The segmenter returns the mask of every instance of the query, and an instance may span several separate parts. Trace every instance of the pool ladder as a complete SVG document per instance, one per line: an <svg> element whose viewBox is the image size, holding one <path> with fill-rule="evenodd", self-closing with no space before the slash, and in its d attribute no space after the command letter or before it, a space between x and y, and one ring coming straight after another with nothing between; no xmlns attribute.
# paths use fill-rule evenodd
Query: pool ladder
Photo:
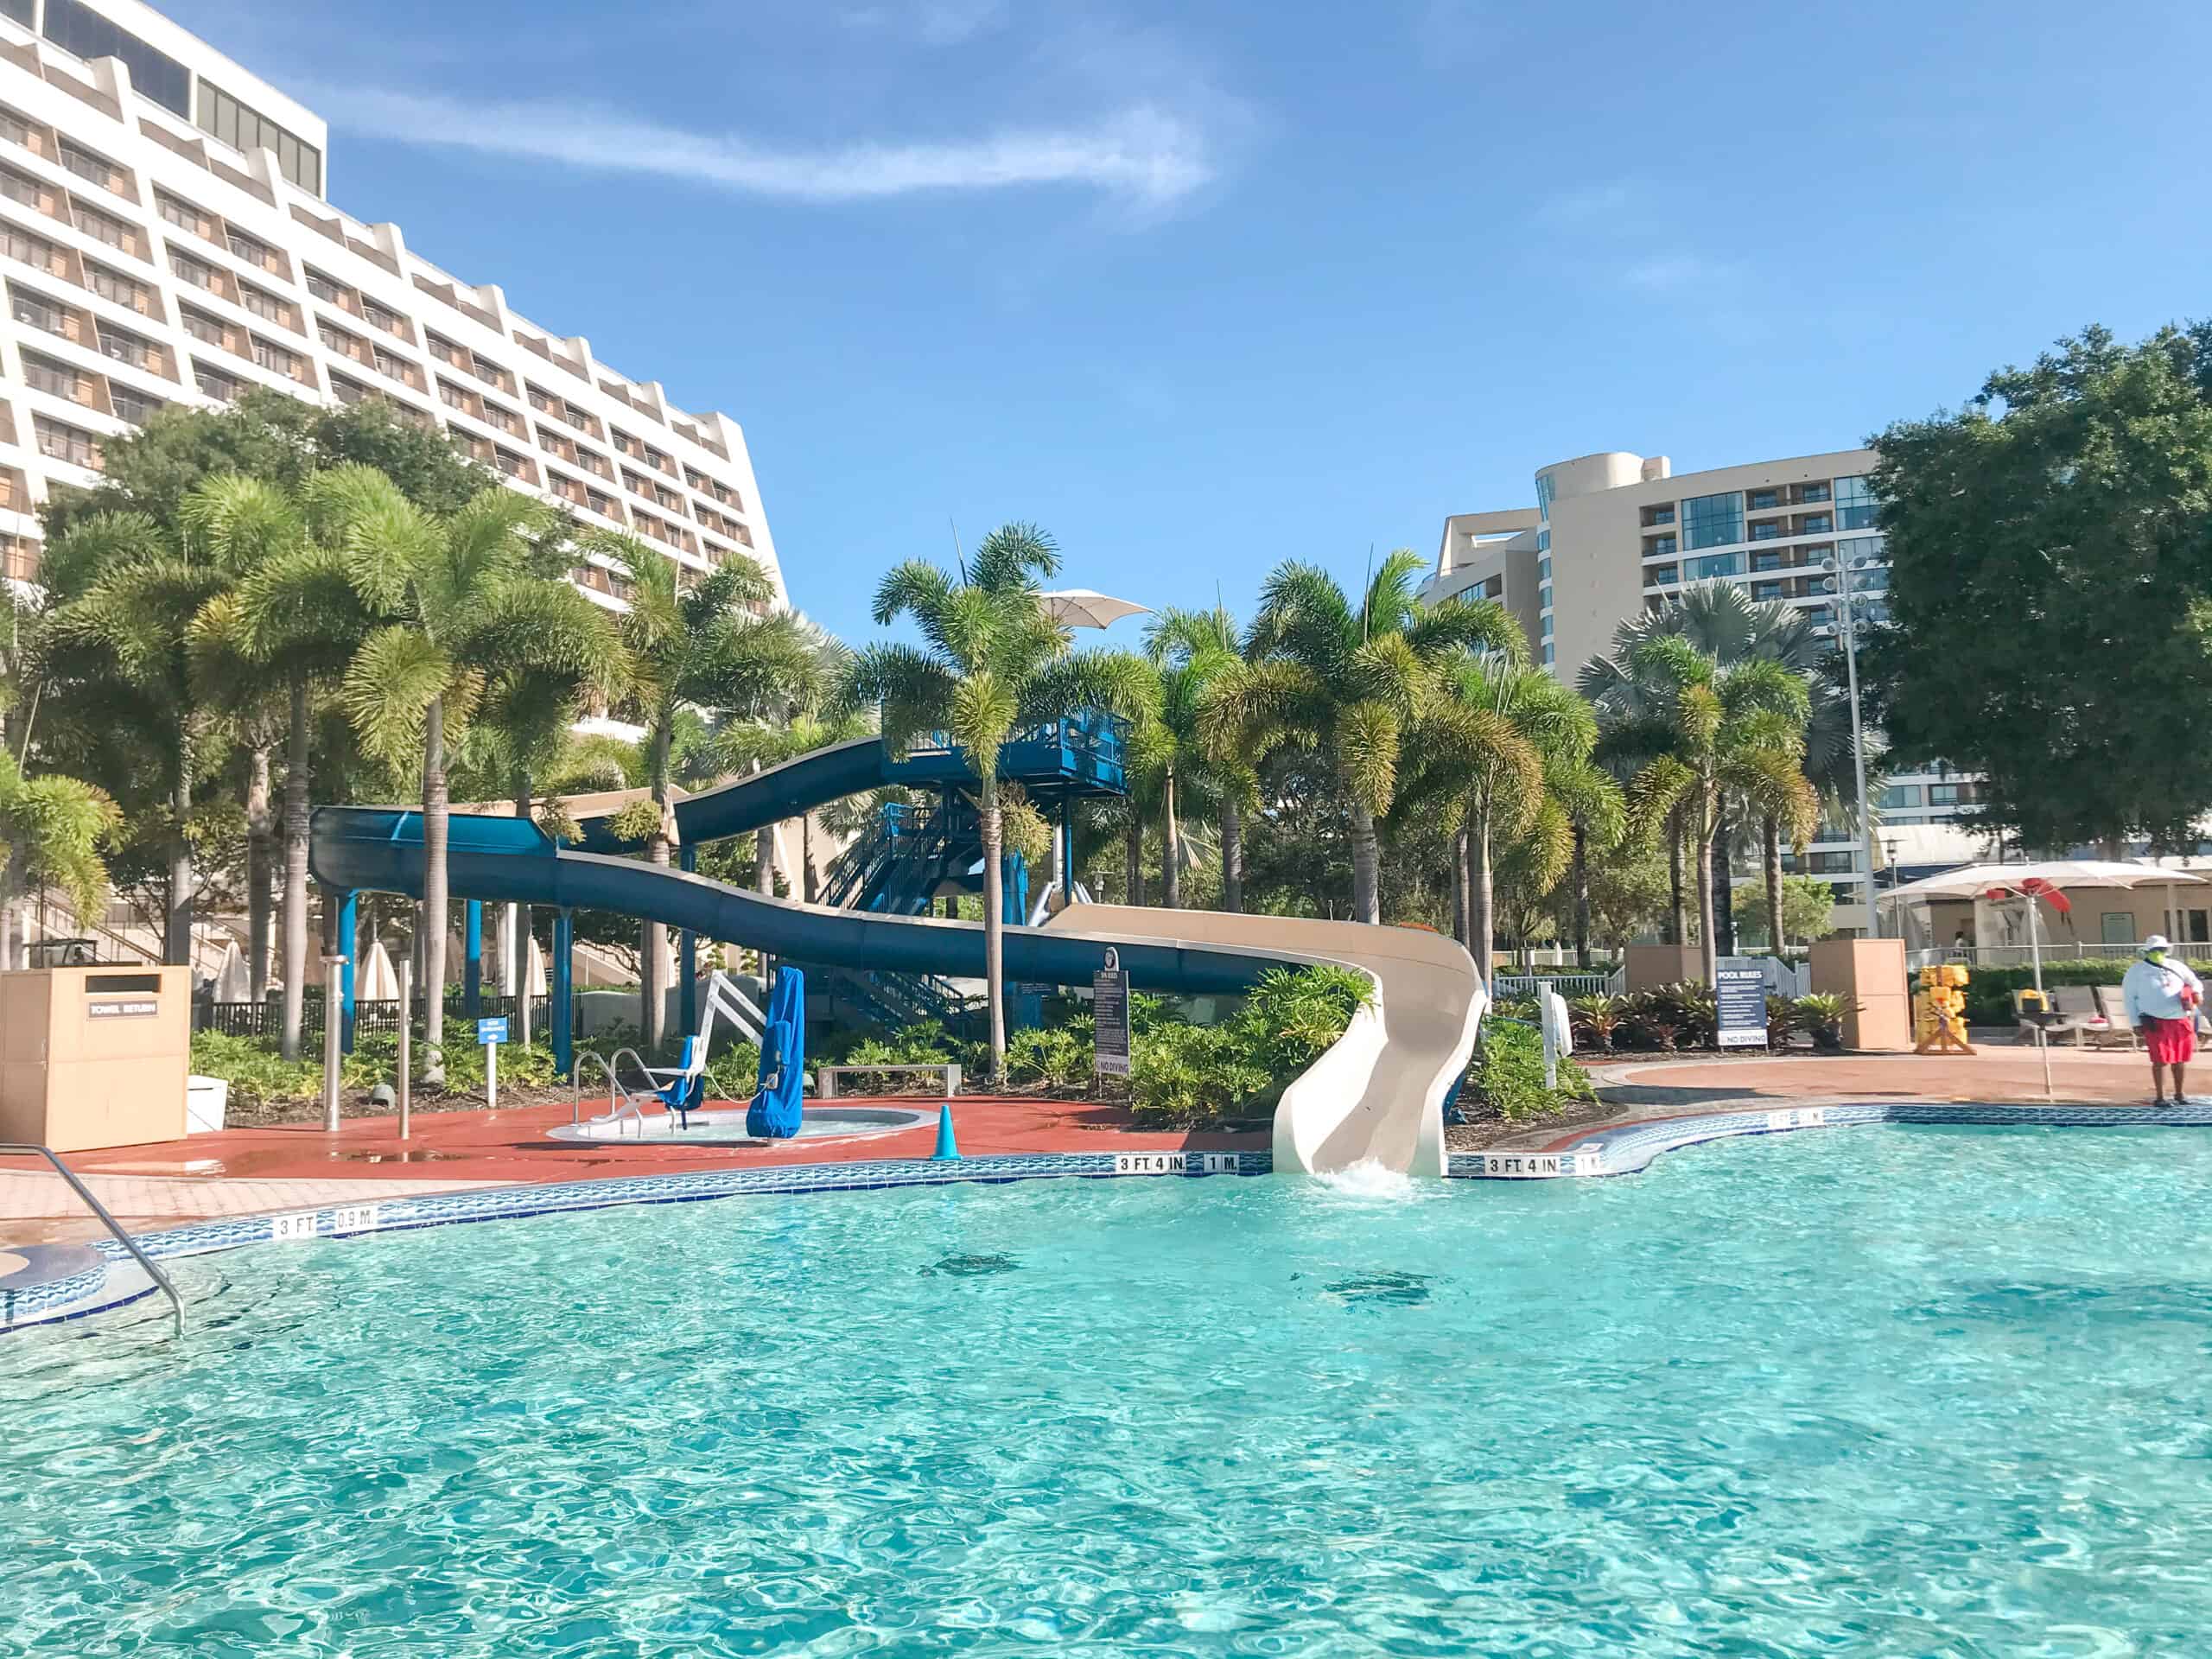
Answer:
<svg viewBox="0 0 2212 1659"><path fill-rule="evenodd" d="M174 1322L174 1335L181 1337L184 1319L181 1299L168 1278L83 1182L49 1147L36 1143L0 1143L0 1155L41 1155L67 1184L148 1275L152 1283L166 1294L171 1305Z"/></svg>
<svg viewBox="0 0 2212 1659"><path fill-rule="evenodd" d="M634 1048L626 1047L616 1052L612 1060L594 1051L586 1050L577 1054L572 1068L572 1126L581 1122L582 1077L586 1061L596 1062L606 1078L610 1090L607 1113L594 1121L611 1123L633 1120L642 1138L645 1126L644 1114L637 1096L620 1082L616 1064L626 1055L644 1071L643 1061Z"/></svg>

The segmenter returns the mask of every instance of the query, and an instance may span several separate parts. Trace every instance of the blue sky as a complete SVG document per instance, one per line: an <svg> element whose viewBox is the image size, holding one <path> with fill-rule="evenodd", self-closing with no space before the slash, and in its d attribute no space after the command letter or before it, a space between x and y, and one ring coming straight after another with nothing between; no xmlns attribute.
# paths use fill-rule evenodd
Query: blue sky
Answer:
<svg viewBox="0 0 2212 1659"><path fill-rule="evenodd" d="M2094 320L2132 334L2211 307L2212 200L2202 94L2212 7L2134 0L1865 0L1848 7L1479 0L632 0L423 1L170 0L167 10L332 118L332 200L363 219L398 221L414 249L561 333L586 334L602 360L743 423L795 602L849 637L866 637L868 595L883 568L1019 517L1045 523L1065 546L1068 581L1158 604L1228 601L1243 613L1268 567L1295 556L1357 578L1371 547L1433 553L1447 512L1530 504L1535 467L1601 448L1671 454L1678 470L1851 445L1890 420L1961 403L1988 372Z"/></svg>

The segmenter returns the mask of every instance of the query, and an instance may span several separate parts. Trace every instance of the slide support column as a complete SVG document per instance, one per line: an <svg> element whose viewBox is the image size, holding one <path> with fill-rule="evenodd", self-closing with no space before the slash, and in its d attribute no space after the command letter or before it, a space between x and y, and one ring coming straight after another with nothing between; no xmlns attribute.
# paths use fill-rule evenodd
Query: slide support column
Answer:
<svg viewBox="0 0 2212 1659"><path fill-rule="evenodd" d="M465 906L464 995L466 1015L471 1020L480 1018L482 1008L483 906L480 900L467 900Z"/></svg>
<svg viewBox="0 0 2212 1659"><path fill-rule="evenodd" d="M551 1040L557 1073L565 1078L573 1072L573 1020L572 970L573 912L564 907L556 912L553 932L553 958L550 1017Z"/></svg>
<svg viewBox="0 0 2212 1659"><path fill-rule="evenodd" d="M346 1054L353 1052L355 1039L355 1020L358 923L358 893L348 889L340 895L338 929L338 950L345 959L340 970L340 1003L339 1011L341 1051Z"/></svg>
<svg viewBox="0 0 2212 1659"><path fill-rule="evenodd" d="M695 1034L698 1028L696 970L696 934L688 927L680 931L678 970L680 990L680 1024L684 1035ZM680 868L686 874L696 874L698 850L695 845L684 844L679 849Z"/></svg>

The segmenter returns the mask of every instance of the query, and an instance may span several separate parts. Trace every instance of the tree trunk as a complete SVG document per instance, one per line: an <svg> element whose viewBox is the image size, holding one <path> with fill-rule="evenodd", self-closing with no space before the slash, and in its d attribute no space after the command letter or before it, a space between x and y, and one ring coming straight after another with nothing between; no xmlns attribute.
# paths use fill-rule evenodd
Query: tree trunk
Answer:
<svg viewBox="0 0 2212 1659"><path fill-rule="evenodd" d="M423 989L425 999L424 1083L429 1087L442 1087L445 1078L443 1028L448 918L447 857L448 834L448 783L445 765L442 697L432 699L426 712L424 739L424 861L417 931L423 942ZM347 954L353 954L350 940L346 944Z"/></svg>
<svg viewBox="0 0 2212 1659"><path fill-rule="evenodd" d="M531 906L519 903L508 906L515 982L512 989L515 996L518 1041L525 1047L532 1041L531 995L529 956L531 936ZM526 823L534 820L533 797L527 777L518 779L514 802L517 817Z"/></svg>
<svg viewBox="0 0 2212 1659"><path fill-rule="evenodd" d="M1352 854L1352 919L1371 925L1379 925L1380 851L1374 813L1363 803L1355 801L1351 807Z"/></svg>
<svg viewBox="0 0 2212 1659"><path fill-rule="evenodd" d="M246 800L248 944L251 999L257 1005L265 1001L270 976L270 950L271 927L271 880L275 837L270 798L270 749L265 743L251 750Z"/></svg>
<svg viewBox="0 0 2212 1659"><path fill-rule="evenodd" d="M194 859L186 830L193 807L193 745L189 733L180 733L172 779L172 809L175 818L168 847L163 957L166 964L191 966L194 912Z"/></svg>
<svg viewBox="0 0 2212 1659"><path fill-rule="evenodd" d="M1732 854L1733 823L1725 812L1719 820L1714 848L1714 917L1719 954L1725 957L1737 955L1737 933L1733 908Z"/></svg>
<svg viewBox="0 0 2212 1659"><path fill-rule="evenodd" d="M308 960L308 832L310 774L308 690L305 674L296 672L290 677L287 772L284 788L284 885L281 925L283 967L281 1047L283 1058L296 1062L301 1056L304 996Z"/></svg>
<svg viewBox="0 0 2212 1659"><path fill-rule="evenodd" d="M801 876L800 887L805 901L810 904L818 902L818 884L812 849L812 814L808 812L800 817Z"/></svg>
<svg viewBox="0 0 2212 1659"><path fill-rule="evenodd" d="M1003 903L1001 861L1001 825L995 776L987 774L982 779L980 818L983 854L983 893L986 982L989 1039L988 1076L995 1082L1003 1075L1006 1040L1002 957Z"/></svg>
<svg viewBox="0 0 2212 1659"><path fill-rule="evenodd" d="M1713 855L1714 826L1712 808L1701 802L1696 811L1694 829L1697 861L1696 880L1700 928L1700 967L1706 986L1717 988L1717 938L1714 904Z"/></svg>
<svg viewBox="0 0 2212 1659"><path fill-rule="evenodd" d="M1495 923L1491 829L1486 815L1471 815L1468 836L1471 949L1478 971L1485 987L1491 984L1494 970L1493 944Z"/></svg>
<svg viewBox="0 0 2212 1659"><path fill-rule="evenodd" d="M670 978L665 960L666 930L656 921L645 920L641 925L640 967L642 987L644 1046L647 1056L656 1056L665 1039L666 991ZM669 817L669 774L672 731L668 718L657 719L651 738L650 780L652 798L660 818L647 842L647 860L655 868L665 870L671 863L671 848L666 832Z"/></svg>
<svg viewBox="0 0 2212 1659"><path fill-rule="evenodd" d="M1125 902L1132 906L1144 904L1143 845L1141 820L1132 802L1128 809L1128 822L1125 835L1125 868L1127 894Z"/></svg>
<svg viewBox="0 0 2212 1659"><path fill-rule="evenodd" d="M1688 943L1688 922L1683 861L1683 817L1680 807L1669 814L1667 823L1669 845L1670 906L1664 943L1678 946Z"/></svg>
<svg viewBox="0 0 2212 1659"><path fill-rule="evenodd" d="M1470 838L1468 830L1463 826L1455 835L1452 844L1451 871L1453 937L1471 952L1471 936L1470 922L1470 886L1469 878Z"/></svg>
<svg viewBox="0 0 2212 1659"><path fill-rule="evenodd" d="M1573 934L1578 966L1586 970L1590 967L1592 915L1590 892L1587 836L1585 828L1579 823L1573 826Z"/></svg>
<svg viewBox="0 0 2212 1659"><path fill-rule="evenodd" d="M1777 818L1769 813L1763 823L1763 874L1771 950L1778 957L1783 955L1786 942L1783 931L1782 896L1783 879L1781 844Z"/></svg>
<svg viewBox="0 0 2212 1659"><path fill-rule="evenodd" d="M1181 906L1180 854L1181 842L1177 816L1175 779L1171 770L1164 779L1162 798L1163 905L1169 909L1179 909Z"/></svg>
<svg viewBox="0 0 2212 1659"><path fill-rule="evenodd" d="M1231 796L1225 796L1220 811L1220 829L1224 911L1239 914L1243 909L1243 855L1242 832L1241 804Z"/></svg>
<svg viewBox="0 0 2212 1659"><path fill-rule="evenodd" d="M755 849L755 889L762 894L772 896L774 891L773 871L774 855L773 826L764 826L756 832Z"/></svg>

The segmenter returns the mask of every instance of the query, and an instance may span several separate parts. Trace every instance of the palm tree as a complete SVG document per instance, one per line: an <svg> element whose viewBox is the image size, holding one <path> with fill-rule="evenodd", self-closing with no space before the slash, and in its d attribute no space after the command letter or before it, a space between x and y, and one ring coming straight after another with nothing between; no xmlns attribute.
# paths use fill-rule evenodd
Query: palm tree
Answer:
<svg viewBox="0 0 2212 1659"><path fill-rule="evenodd" d="M96 915L105 897L108 876L99 849L120 827L121 813L104 792L75 779L50 774L27 779L15 760L0 746L0 969L11 965L4 926L19 883L30 887L50 884L67 893L80 917Z"/></svg>
<svg viewBox="0 0 2212 1659"><path fill-rule="evenodd" d="M1265 584L1242 661L1224 669L1203 703L1202 730L1215 748L1262 754L1286 742L1313 747L1325 755L1351 810L1354 919L1380 921L1377 820L1389 810L1396 791L1402 742L1421 714L1441 694L1444 668L1461 647L1506 648L1511 620L1494 602L1452 599L1431 607L1415 601L1415 581L1428 562L1408 550L1398 550L1375 571L1357 607L1325 570L1294 561L1278 567Z"/></svg>
<svg viewBox="0 0 2212 1659"><path fill-rule="evenodd" d="M923 644L876 643L857 652L843 675L835 708L842 714L879 705L884 743L897 753L923 733L941 729L964 752L977 777L976 796L983 847L985 965L991 1076L1002 1073L1006 1045L1002 963L1003 904L1001 857L1004 829L998 765L1001 746L1018 730L1090 707L1128 715L1144 708L1146 665L1123 652L1071 651L1069 631L1046 616L1037 585L1060 568L1057 543L1032 524L1008 524L988 537L957 575L924 560L909 560L888 572L876 592L872 613L878 626L910 617Z"/></svg>
<svg viewBox="0 0 2212 1659"><path fill-rule="evenodd" d="M210 602L230 590L235 572L213 561L210 550L179 537L149 517L137 512L101 512L79 521L55 542L42 569L56 602L42 632L47 678L77 682L99 707L104 722L126 731L152 752L165 798L160 830L168 868L162 931L165 962L190 964L197 875L194 851L195 781L210 765L218 735L192 664L191 641L194 620Z"/></svg>
<svg viewBox="0 0 2212 1659"><path fill-rule="evenodd" d="M678 718L686 709L704 709L738 718L754 716L819 681L806 626L791 613L765 611L776 594L772 580L753 560L735 556L687 589L673 561L631 536L602 533L588 539L587 547L609 556L631 583L630 608L618 624L630 678L629 699L645 725L646 776L658 820L646 844L649 861L665 868L674 842L673 759ZM671 976L666 929L651 920L644 924L641 957L647 1049L658 1049L664 1038L666 988Z"/></svg>
<svg viewBox="0 0 2212 1659"><path fill-rule="evenodd" d="M237 678L258 708L278 698L286 760L283 812L283 890L278 909L282 990L281 1048L285 1058L297 1059L301 1050L304 988L308 976L308 830L315 686L340 672L367 629L367 616L349 578L333 513L342 500L327 505L314 485L308 501L296 501L273 485L235 474L208 480L187 499L185 517L212 543L234 550L232 562L245 572L234 595L203 612L199 631L204 649L214 653L202 674ZM255 771L265 766L264 749L256 746Z"/></svg>
<svg viewBox="0 0 2212 1659"><path fill-rule="evenodd" d="M536 573L533 540L549 523L544 508L500 486L484 490L448 518L432 515L407 500L386 476L366 467L348 467L324 475L352 588L377 620L346 668L340 696L365 749L396 767L419 761L423 789L424 858L420 911L429 1082L442 1082L443 993L449 919L446 861L449 798L447 757L476 710L490 677L503 670L537 669L614 684L620 677L621 653L606 614L571 585Z"/></svg>
<svg viewBox="0 0 2212 1659"><path fill-rule="evenodd" d="M1644 823L1679 812L1696 857L1702 968L1707 983L1716 983L1718 946L1714 914L1713 846L1725 800L1731 795L1758 799L1800 823L1816 810L1812 790L1801 772L1804 728L1810 709L1805 679L1777 662L1751 658L1725 667L1678 636L1650 638L1632 651L1627 664L1645 713L1624 718L1619 750L1649 755L1632 784L1632 802Z"/></svg>
<svg viewBox="0 0 2212 1659"><path fill-rule="evenodd" d="M1532 902L1543 893L1528 892L1536 875L1552 869L1551 850L1563 848L1553 880L1570 864L1574 830L1564 804L1554 799L1552 784L1573 782L1586 809L1601 812L1605 792L1582 774L1599 735L1596 715L1586 701L1531 661L1521 628L1508 617L1504 648L1462 654L1446 671L1446 695L1434 701L1419 729L1421 761L1408 805L1439 798L1444 826L1453 832L1454 893L1465 893L1465 941L1486 982L1491 974L1495 921L1493 859L1497 848L1529 837L1542 839L1548 856L1520 860L1522 896Z"/></svg>
<svg viewBox="0 0 2212 1659"><path fill-rule="evenodd" d="M1158 714L1146 723L1148 769L1157 776L1163 846L1163 901L1169 909L1181 907L1180 878L1185 850L1182 826L1197 804L1189 797L1211 798L1217 817L1224 911L1239 912L1243 905L1242 811L1256 798L1257 774L1249 757L1236 747L1210 741L1205 709L1215 687L1242 659L1234 620L1224 607L1208 611L1163 608L1146 627L1144 649L1158 674Z"/></svg>

